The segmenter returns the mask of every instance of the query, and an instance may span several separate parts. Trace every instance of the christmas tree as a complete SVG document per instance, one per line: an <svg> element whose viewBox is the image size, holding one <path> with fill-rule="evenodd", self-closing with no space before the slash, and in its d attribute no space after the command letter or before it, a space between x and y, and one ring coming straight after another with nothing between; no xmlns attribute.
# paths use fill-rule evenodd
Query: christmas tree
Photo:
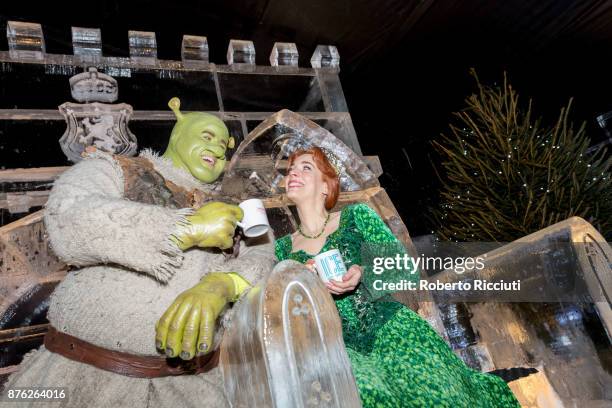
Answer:
<svg viewBox="0 0 612 408"><path fill-rule="evenodd" d="M442 183L440 206L433 211L440 239L459 241L511 241L573 216L583 217L609 239L612 225L612 194L610 172L611 160L602 148L587 153L590 142L584 123L576 129L568 119L572 100L562 109L554 125L544 126L541 118L533 120L531 99L525 107L520 106L518 95L508 82L506 76L501 87L483 86L472 69L478 92L466 98L467 108L454 114L456 122L450 125L450 134L441 134L441 139L432 143L441 157L441 170L438 174Z"/></svg>

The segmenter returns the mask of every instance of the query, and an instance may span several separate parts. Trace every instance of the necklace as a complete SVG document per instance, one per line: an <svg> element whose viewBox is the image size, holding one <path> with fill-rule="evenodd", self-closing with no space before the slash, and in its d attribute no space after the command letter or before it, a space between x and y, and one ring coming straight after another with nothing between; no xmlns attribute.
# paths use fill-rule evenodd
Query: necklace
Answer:
<svg viewBox="0 0 612 408"><path fill-rule="evenodd" d="M298 227L298 232L304 237L310 239L315 239L320 237L324 232L330 218L330 213L328 213L325 221L323 225L322 229L318 234L311 236L304 233L301 228L301 223Z"/></svg>

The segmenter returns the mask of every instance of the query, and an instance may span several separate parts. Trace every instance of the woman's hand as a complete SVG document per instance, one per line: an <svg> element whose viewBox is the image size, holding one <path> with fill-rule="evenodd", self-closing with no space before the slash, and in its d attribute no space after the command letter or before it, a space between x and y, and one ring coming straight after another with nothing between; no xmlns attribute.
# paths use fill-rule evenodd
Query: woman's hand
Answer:
<svg viewBox="0 0 612 408"><path fill-rule="evenodd" d="M352 265L348 270L346 274L342 278L342 282L331 280L325 284L329 291L333 294L338 295L352 291L356 288L360 281L362 274L362 268L358 265Z"/></svg>

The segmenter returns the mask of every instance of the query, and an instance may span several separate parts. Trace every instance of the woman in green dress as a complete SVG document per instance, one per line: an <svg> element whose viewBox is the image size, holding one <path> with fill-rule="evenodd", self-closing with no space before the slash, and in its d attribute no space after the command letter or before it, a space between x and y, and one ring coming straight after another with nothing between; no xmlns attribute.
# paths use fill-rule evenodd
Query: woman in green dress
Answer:
<svg viewBox="0 0 612 408"><path fill-rule="evenodd" d="M286 180L287 197L296 205L300 220L299 231L276 240L276 255L279 260L293 259L314 269L312 258L319 253L338 248L349 269L342 282L331 281L326 284L336 303L342 323L344 341L361 398L364 407L519 407L517 400L501 378L470 369L456 356L445 342L422 318L399 302L375 300L361 281L363 272L361 254L362 244L383 245L399 242L377 214L365 204L355 204L344 207L341 212L329 213L336 203L339 192L338 174L326 156L331 155L315 147L294 153L289 160L289 170Z"/></svg>

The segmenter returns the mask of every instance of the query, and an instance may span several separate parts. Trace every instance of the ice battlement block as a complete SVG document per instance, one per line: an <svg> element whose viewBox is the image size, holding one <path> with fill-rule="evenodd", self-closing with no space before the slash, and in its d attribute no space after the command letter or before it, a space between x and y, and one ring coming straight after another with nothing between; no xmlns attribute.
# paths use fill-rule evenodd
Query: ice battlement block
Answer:
<svg viewBox="0 0 612 408"><path fill-rule="evenodd" d="M181 55L183 63L209 63L209 48L206 36L202 36L184 35L182 40Z"/></svg>
<svg viewBox="0 0 612 408"><path fill-rule="evenodd" d="M7 21L7 37L9 49L9 57L16 59L29 59L42 60L46 51L44 37L41 25L37 23L33 23L14 21Z"/></svg>
<svg viewBox="0 0 612 408"><path fill-rule="evenodd" d="M75 56L79 56L84 61L94 61L99 60L102 56L102 41L101 30L96 28L92 28L72 27L72 36L73 52Z"/></svg>
<svg viewBox="0 0 612 408"><path fill-rule="evenodd" d="M255 65L255 58L256 54L254 45L252 41L238 40L232 39L229 44L227 52L227 61L228 65L242 64L249 65Z"/></svg>
<svg viewBox="0 0 612 408"><path fill-rule="evenodd" d="M298 65L299 54L295 43L290 43L276 42L273 47L272 51L270 55L270 62L271 66L292 66L297 67Z"/></svg>
<svg viewBox="0 0 612 408"><path fill-rule="evenodd" d="M310 61L312 68L339 68L340 56L336 47L331 45L318 45L313 54Z"/></svg>
<svg viewBox="0 0 612 408"><path fill-rule="evenodd" d="M156 36L154 32L136 31L130 30L128 33L130 59L135 62L143 64L152 65L156 64L157 60L157 49Z"/></svg>

